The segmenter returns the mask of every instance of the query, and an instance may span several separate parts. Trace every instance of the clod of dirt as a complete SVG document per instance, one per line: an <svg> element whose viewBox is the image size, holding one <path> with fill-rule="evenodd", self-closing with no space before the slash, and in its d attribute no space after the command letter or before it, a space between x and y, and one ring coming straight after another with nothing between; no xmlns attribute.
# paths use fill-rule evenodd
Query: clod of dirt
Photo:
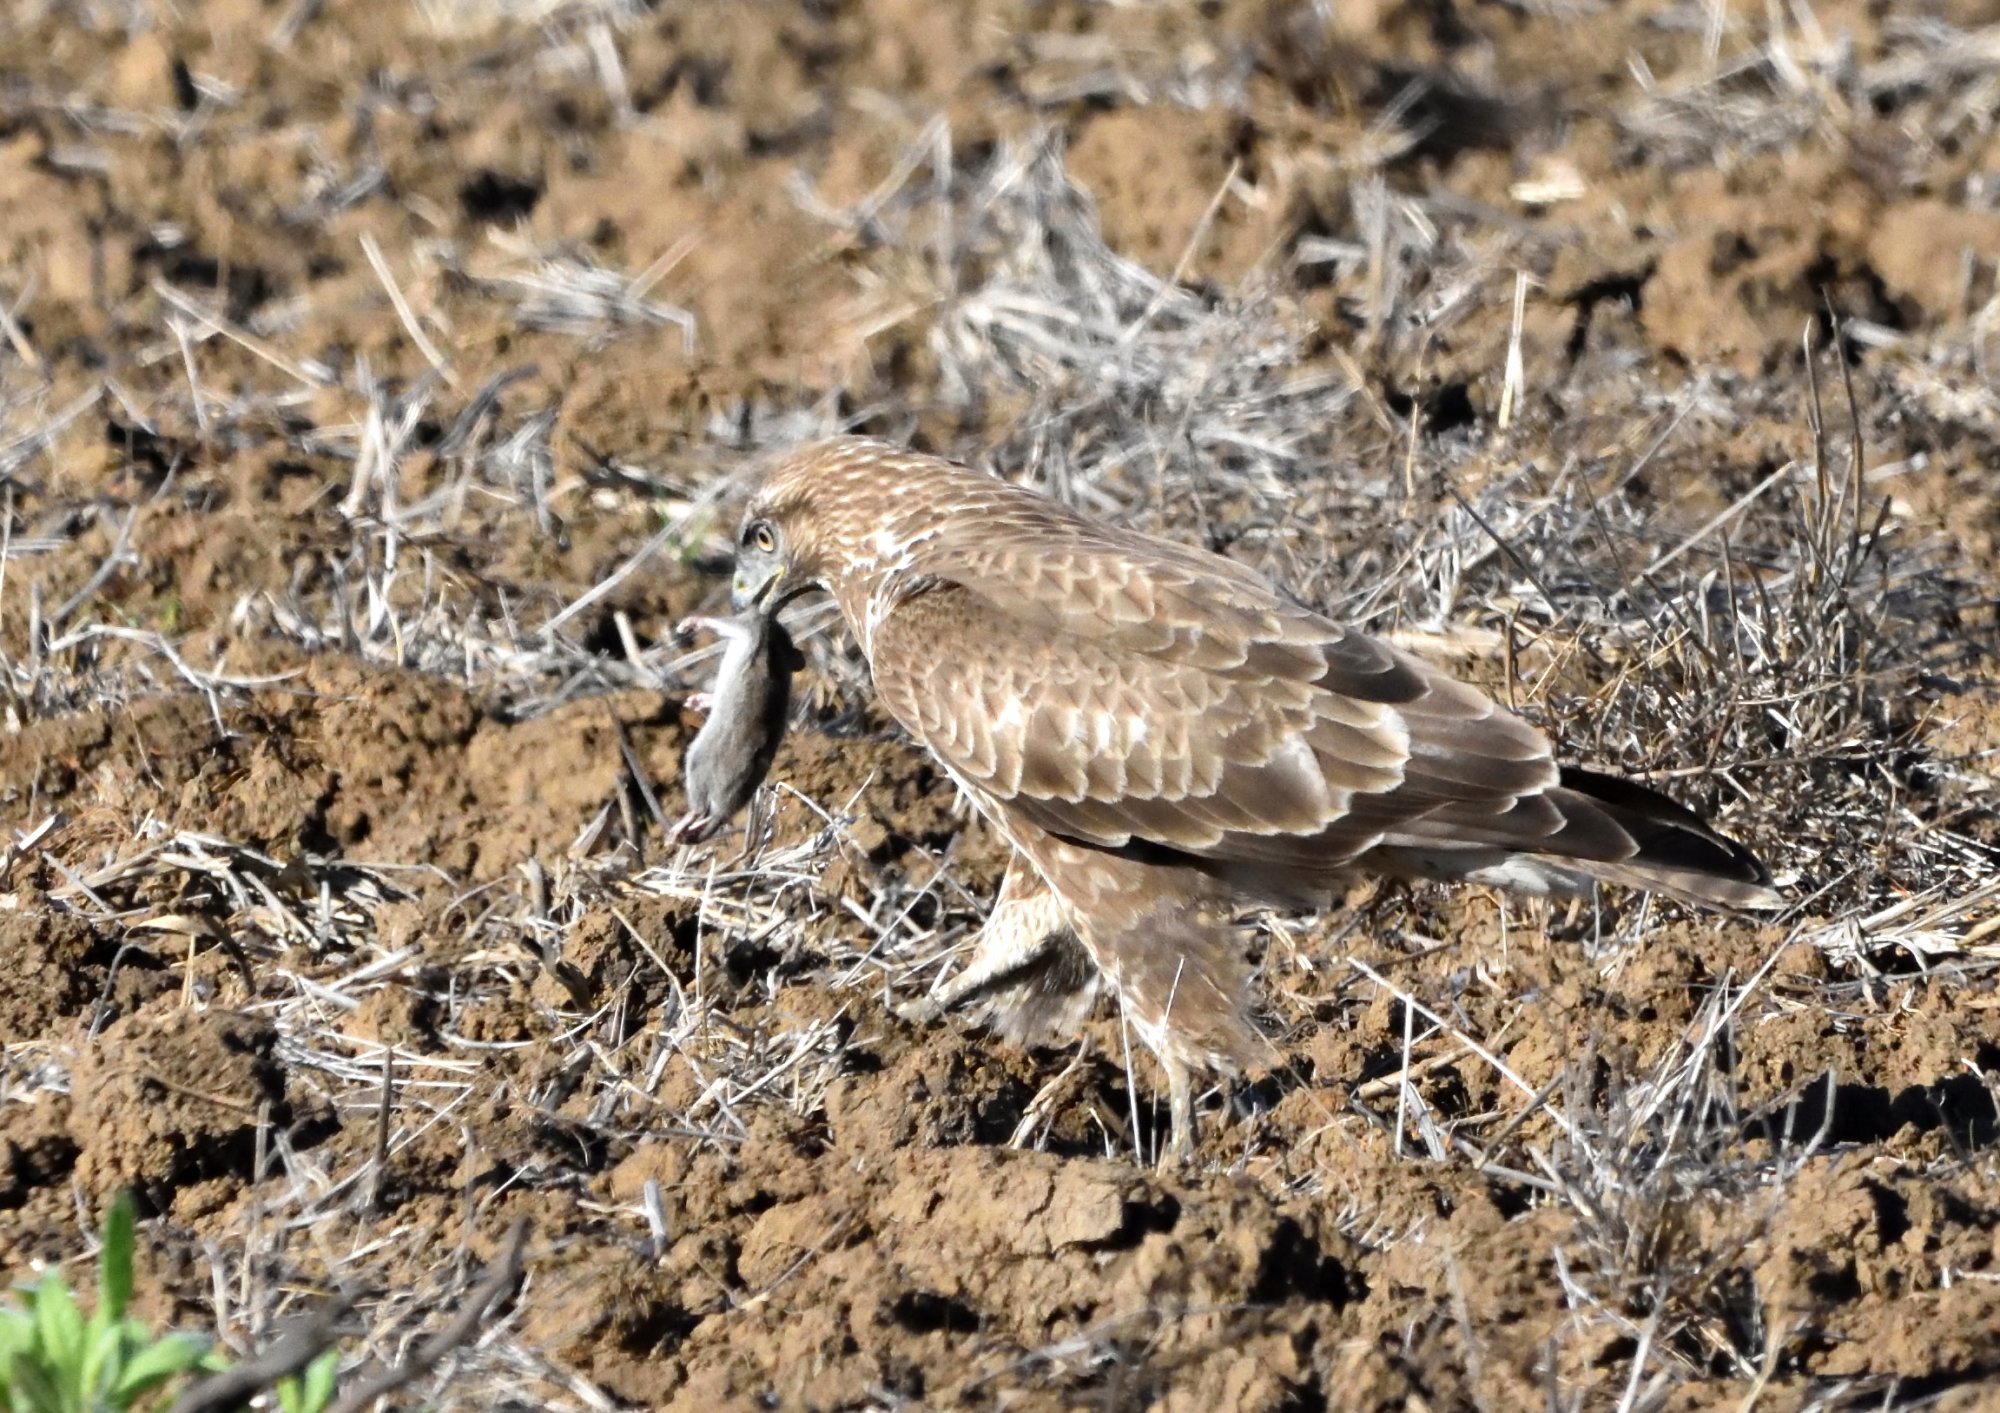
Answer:
<svg viewBox="0 0 2000 1413"><path fill-rule="evenodd" d="M1891 294L1916 304L1927 318L1948 318L1981 306L1994 295L1995 265L2000 261L2000 213L1968 210L1936 201L1918 201L1886 209L1875 227L1867 248L1870 261ZM1979 259L1967 260L1975 252Z"/></svg>
<svg viewBox="0 0 2000 1413"><path fill-rule="evenodd" d="M1357 1253L1305 1209L1294 1212L1248 1186L1229 1191L1157 1178L1119 1162L1061 1160L1049 1154L978 1148L899 1152L876 1164L833 1151L812 1157L768 1144L742 1154L735 1182L667 1144L642 1147L611 1175L613 1193L633 1198L650 1177L666 1192L670 1229L682 1231L647 1284L606 1269L588 1279L621 1292L619 1308L570 1348L609 1388L668 1407L715 1407L758 1396L782 1406L835 1406L882 1386L944 1406L1008 1404L1029 1391L1073 1387L1061 1347L1110 1351L1137 1340L1161 1353L1160 1371L1180 1370L1176 1407L1284 1408L1308 1381L1300 1336L1315 1309L1338 1309L1366 1293L1352 1269ZM1193 1359L1222 1309L1259 1308L1261 1332L1243 1340L1238 1359Z"/></svg>
<svg viewBox="0 0 2000 1413"><path fill-rule="evenodd" d="M64 1018L78 1013L89 1004L95 989L89 974L99 943L81 918L39 910L6 917L0 924L0 954L7 962L0 970L0 1043L19 1043L42 1039Z"/></svg>
<svg viewBox="0 0 2000 1413"><path fill-rule="evenodd" d="M67 1128L68 1103L57 1096L33 1105L25 1116L16 1117L0 1140L0 1210L23 1207L35 1191L65 1179L77 1156L77 1147Z"/></svg>
<svg viewBox="0 0 2000 1413"><path fill-rule="evenodd" d="M86 1190L102 1200L124 1187L133 1188L154 1206L164 1208L181 1186L219 1176L249 1177L258 1123L287 1121L285 1073L273 1058L278 1034L267 1022L233 1013L175 1008L144 1011L114 1023L87 1044L73 1067L71 1133L80 1150L75 1174Z"/></svg>

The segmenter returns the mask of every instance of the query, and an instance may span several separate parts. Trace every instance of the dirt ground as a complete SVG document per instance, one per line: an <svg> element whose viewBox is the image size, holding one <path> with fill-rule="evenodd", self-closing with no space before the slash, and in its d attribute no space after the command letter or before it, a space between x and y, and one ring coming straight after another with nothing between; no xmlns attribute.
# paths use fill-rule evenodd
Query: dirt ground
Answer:
<svg viewBox="0 0 2000 1413"><path fill-rule="evenodd" d="M332 1291L357 1302L341 1344L350 1369L399 1359L464 1301L518 1218L529 1222L522 1288L406 1397L435 1408L2000 1409L2000 864L1993 667L2000 586L2000 15L1984 0L1092 4L1017 0L692 4L635 0L17 0L0 10L0 828L0 1271L88 1261L103 1204L128 1187L143 1205L145 1312L250 1351ZM1016 1051L964 1021L902 1020L978 924L1005 857L873 704L850 645L809 615L807 701L747 827L695 851L661 845L711 657L670 639L675 618L721 599L741 478L769 451L852 427L949 453L1257 564L1316 605L1406 638L1535 714L1582 759L1652 777L1768 857L1793 906L1754 924L1617 895L1573 906L1364 885L1328 916L1246 918L1281 1071L1206 1095L1198 1163L1154 1171L1165 1102L1110 1010L1071 1048Z"/></svg>

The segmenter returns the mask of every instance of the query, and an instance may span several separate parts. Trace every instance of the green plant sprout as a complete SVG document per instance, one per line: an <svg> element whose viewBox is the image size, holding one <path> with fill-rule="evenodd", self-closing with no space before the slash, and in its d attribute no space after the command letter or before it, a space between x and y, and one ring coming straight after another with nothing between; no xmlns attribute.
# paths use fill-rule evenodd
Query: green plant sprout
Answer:
<svg viewBox="0 0 2000 1413"><path fill-rule="evenodd" d="M19 1304L0 1310L0 1413L123 1413L148 1406L167 1383L197 1372L220 1372L230 1365L205 1336L173 1331L155 1338L141 1322L126 1315L134 1289L135 1209L129 1193L120 1193L107 1214L99 1263L98 1296L94 1313L85 1318L64 1276L52 1268L33 1286L18 1288ZM332 1403L340 1354L331 1348L318 1355L302 1374L278 1381L273 1390L282 1413L322 1413Z"/></svg>
<svg viewBox="0 0 2000 1413"><path fill-rule="evenodd" d="M140 1406L147 1395L168 1381L195 1371L221 1367L206 1337L176 1332L154 1338L143 1324L125 1314L132 1296L136 1214L129 1194L119 1194L107 1216L100 1259L97 1308L86 1320L62 1274L51 1268L35 1286L22 1290L20 1306L0 1310L0 1408L10 1413L120 1413Z"/></svg>
<svg viewBox="0 0 2000 1413"><path fill-rule="evenodd" d="M282 1413L323 1413L331 1405L336 1389L336 1377L340 1360L338 1350L328 1349L316 1357L300 1375L286 1377L275 1385L274 1391Z"/></svg>

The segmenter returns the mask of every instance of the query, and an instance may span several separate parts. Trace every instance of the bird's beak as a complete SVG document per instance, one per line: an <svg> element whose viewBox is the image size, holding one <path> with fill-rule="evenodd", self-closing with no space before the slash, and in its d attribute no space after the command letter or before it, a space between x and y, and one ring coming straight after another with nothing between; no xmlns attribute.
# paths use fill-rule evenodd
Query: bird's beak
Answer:
<svg viewBox="0 0 2000 1413"><path fill-rule="evenodd" d="M775 591L784 576L783 568L777 568L761 581L750 580L740 568L732 581L731 600L732 613L741 613L753 607L760 607L774 602Z"/></svg>

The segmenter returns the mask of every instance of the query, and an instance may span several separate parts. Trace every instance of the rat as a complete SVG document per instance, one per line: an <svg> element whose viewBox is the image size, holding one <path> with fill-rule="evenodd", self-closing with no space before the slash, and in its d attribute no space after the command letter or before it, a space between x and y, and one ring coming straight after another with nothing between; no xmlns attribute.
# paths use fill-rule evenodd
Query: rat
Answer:
<svg viewBox="0 0 2000 1413"><path fill-rule="evenodd" d="M785 628L767 611L755 608L727 617L693 617L683 620L675 632L683 637L707 630L726 644L713 692L690 695L688 705L709 715L684 755L683 774L688 810L668 837L675 844L697 843L710 838L752 798L768 771L788 723L791 679L804 660Z"/></svg>

